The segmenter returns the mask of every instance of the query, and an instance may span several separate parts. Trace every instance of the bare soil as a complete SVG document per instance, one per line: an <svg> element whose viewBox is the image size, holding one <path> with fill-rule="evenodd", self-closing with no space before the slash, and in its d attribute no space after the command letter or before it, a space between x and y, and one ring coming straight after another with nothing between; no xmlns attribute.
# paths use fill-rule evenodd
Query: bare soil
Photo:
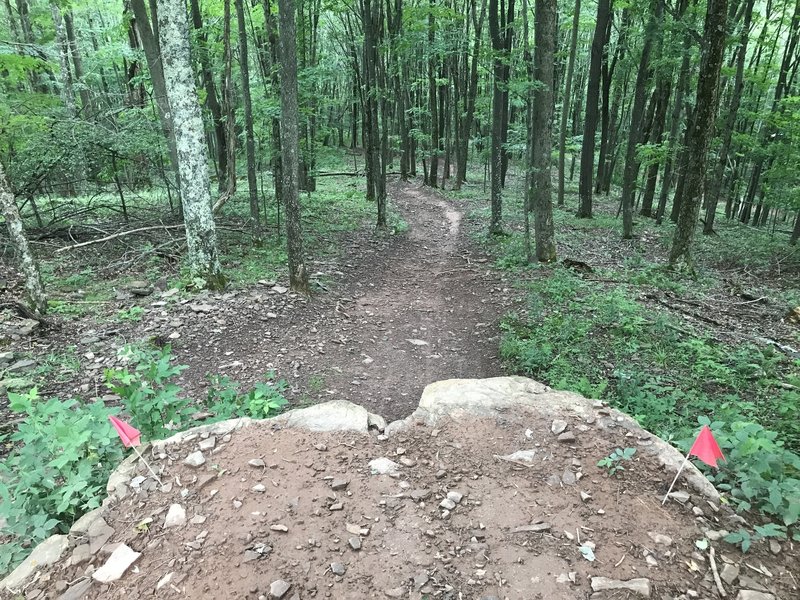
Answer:
<svg viewBox="0 0 800 600"><path fill-rule="evenodd" d="M619 580L648 579L652 598L718 598L707 551L698 549L694 542L730 525L729 514L694 496L684 505L659 501L671 477L641 451L615 478L595 464L617 446L647 444L647 436L627 438L625 429L570 421L578 440L567 444L559 442L542 416L522 410L498 419L474 418L448 422L435 431L421 425L392 437L344 433L322 434L261 424L218 438L204 465L196 469L183 464L183 458L197 449L198 439L167 448L164 458L150 457L170 491L162 492L151 478L103 514L115 533L88 563L69 565L67 559L48 570L27 590L28 598L54 598L69 585L87 587L82 598L269 598L271 584L281 579L291 586L284 599L430 598L532 600L642 597L625 590L592 592L592 576ZM732 598L740 588L763 589L784 599L797 598L798 554L789 543L773 556L762 542L745 555L729 544L714 540L716 568L727 576L737 570L738 578L722 584ZM102 586L88 577L120 542L143 554L120 581ZM399 464L397 476L372 474L368 462L382 456ZM172 503L185 508L187 524L165 530L165 514ZM497 458L521 450L536 451L530 464ZM459 493L450 511L441 506L449 491ZM581 555L580 544L594 545L593 562ZM252 459L263 459L263 466L250 466ZM140 463L141 480L148 474Z"/></svg>

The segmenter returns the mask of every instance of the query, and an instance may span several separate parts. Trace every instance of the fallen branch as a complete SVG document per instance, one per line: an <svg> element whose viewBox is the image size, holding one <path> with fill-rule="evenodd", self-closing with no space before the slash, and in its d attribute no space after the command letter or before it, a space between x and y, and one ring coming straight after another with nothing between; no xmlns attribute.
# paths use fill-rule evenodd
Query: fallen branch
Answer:
<svg viewBox="0 0 800 600"><path fill-rule="evenodd" d="M0 310L5 309L11 309L17 312L22 317L38 322L41 326L46 327L50 326L52 324L43 317L20 302L16 301L8 301L6 302L0 303Z"/></svg>
<svg viewBox="0 0 800 600"><path fill-rule="evenodd" d="M56 254L75 249L108 241L138 233L160 229L171 229L184 228L185 224L179 224L177 225L164 225L144 227L121 232L100 238L60 248L55 251Z"/></svg>

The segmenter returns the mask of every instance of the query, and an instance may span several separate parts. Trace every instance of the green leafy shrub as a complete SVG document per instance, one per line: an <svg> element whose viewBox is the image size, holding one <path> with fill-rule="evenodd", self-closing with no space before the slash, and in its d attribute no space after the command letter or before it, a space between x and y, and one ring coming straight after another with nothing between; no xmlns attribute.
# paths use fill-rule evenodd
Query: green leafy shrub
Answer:
<svg viewBox="0 0 800 600"><path fill-rule="evenodd" d="M143 349L129 346L121 350L120 355L128 361L130 368L114 369L106 369L105 376L108 387L121 398L136 427L140 430L146 439L158 439L169 435L171 431L185 428L189 423L192 412L190 399L181 396L181 388L170 380L188 367L172 365L171 347L167 346L161 349Z"/></svg>
<svg viewBox="0 0 800 600"><path fill-rule="evenodd" d="M9 394L10 409L22 417L16 432L6 438L15 445L9 456L0 463L0 522L5 521L0 534L11 538L0 553L0 573L4 573L21 559L29 546L34 545L56 531L66 532L72 523L85 512L99 506L110 470L122 459L123 450L107 417L118 411L99 402L82 403L77 400L41 399L35 387L26 394Z"/></svg>
<svg viewBox="0 0 800 600"><path fill-rule="evenodd" d="M597 466L606 469L611 476L615 476L616 474L625 470L623 463L631 461L637 450L629 447L624 449L620 448L615 449L610 455L598 461Z"/></svg>
<svg viewBox="0 0 800 600"><path fill-rule="evenodd" d="M211 378L211 385L209 389L206 404L207 409L214 414L214 420L222 420L238 416L247 416L258 419L267 417L281 410L288 402L283 395L288 386L284 380L275 381L274 373L268 373L266 382L258 382L254 388L243 394L239 391L239 385L225 376L215 376Z"/></svg>

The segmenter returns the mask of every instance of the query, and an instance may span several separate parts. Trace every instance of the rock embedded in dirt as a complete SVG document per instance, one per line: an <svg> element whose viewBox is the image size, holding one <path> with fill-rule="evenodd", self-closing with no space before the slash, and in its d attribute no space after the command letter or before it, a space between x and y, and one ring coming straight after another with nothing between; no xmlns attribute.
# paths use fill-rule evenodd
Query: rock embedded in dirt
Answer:
<svg viewBox="0 0 800 600"><path fill-rule="evenodd" d="M752 590L740 590L737 596L736 595L736 600L776 600L776 598L773 594Z"/></svg>
<svg viewBox="0 0 800 600"><path fill-rule="evenodd" d="M175 503L169 507L163 526L164 529L183 526L186 522L186 513L184 508L179 504Z"/></svg>
<svg viewBox="0 0 800 600"><path fill-rule="evenodd" d="M215 448L216 444L216 436L211 436L202 440L198 443L198 447L200 451L209 451Z"/></svg>
<svg viewBox="0 0 800 600"><path fill-rule="evenodd" d="M69 547L69 538L65 535L53 535L40 544L36 546L29 556L12 571L2 582L0 586L0 591L4 591L2 586L4 585L7 589L17 589L34 574L34 572L44 567L48 566L57 562Z"/></svg>
<svg viewBox="0 0 800 600"><path fill-rule="evenodd" d="M147 281L134 281L127 284L124 288L132 294L137 296L144 297L148 296L152 294L154 290L153 286Z"/></svg>
<svg viewBox="0 0 800 600"><path fill-rule="evenodd" d="M276 531L285 533L288 532L288 528L286 525L280 524L275 524L270 526L271 531Z"/></svg>
<svg viewBox="0 0 800 600"><path fill-rule="evenodd" d="M450 499L446 498L440 502L439 506L447 510L452 510L456 507L456 503Z"/></svg>
<svg viewBox="0 0 800 600"><path fill-rule="evenodd" d="M214 306L206 303L200 304L190 304L190 308L193 312L198 313L204 314L212 312L214 310Z"/></svg>
<svg viewBox="0 0 800 600"><path fill-rule="evenodd" d="M565 431L568 425L568 423L564 420L557 419L552 421L551 428L551 432L555 435L559 435Z"/></svg>
<svg viewBox="0 0 800 600"><path fill-rule="evenodd" d="M260 483L255 485L250 489L255 492L260 493L264 493L266 490L266 486Z"/></svg>
<svg viewBox="0 0 800 600"><path fill-rule="evenodd" d="M361 549L362 545L361 539L358 537L351 537L348 539L348 543L350 546L354 551L358 551Z"/></svg>
<svg viewBox="0 0 800 600"><path fill-rule="evenodd" d="M680 491L671 492L668 496L669 498L674 500L682 504L687 503L691 497L689 493L685 491L679 490Z"/></svg>
<svg viewBox="0 0 800 600"><path fill-rule="evenodd" d="M413 489L409 494L409 496L413 501L418 502L422 501L426 499L430 496L431 492L429 489Z"/></svg>
<svg viewBox="0 0 800 600"><path fill-rule="evenodd" d="M648 536L652 539L654 543L661 545L669 546L673 544L673 539L669 536L661 534L654 532L648 532Z"/></svg>
<svg viewBox="0 0 800 600"><path fill-rule="evenodd" d="M512 534L520 533L524 533L535 532L533 533L548 531L551 529L551 524L544 522L520 526L514 528L511 532Z"/></svg>
<svg viewBox="0 0 800 600"><path fill-rule="evenodd" d="M141 556L141 553L135 551L125 544L121 544L111 555L107 560L105 564L92 574L93 579L102 583L109 583L120 579L131 565Z"/></svg>
<svg viewBox="0 0 800 600"><path fill-rule="evenodd" d="M291 588L291 584L284 580L280 579L275 581L270 584L270 598L280 599L284 597L288 592Z"/></svg>
<svg viewBox="0 0 800 600"><path fill-rule="evenodd" d="M71 556L70 564L74 566L80 565L90 560L92 555L89 544L81 544L76 546Z"/></svg>
<svg viewBox="0 0 800 600"><path fill-rule="evenodd" d="M338 491L346 489L349 484L349 480L338 478L334 478L331 483L331 490Z"/></svg>
<svg viewBox="0 0 800 600"><path fill-rule="evenodd" d="M262 468L266 466L265 462L261 459L259 458L255 458L257 459L252 459L248 461L248 465L252 467L258 468Z"/></svg>
<svg viewBox="0 0 800 600"><path fill-rule="evenodd" d="M557 439L559 442L566 443L570 443L576 441L576 437L573 432L569 431L560 434Z"/></svg>
<svg viewBox="0 0 800 600"><path fill-rule="evenodd" d="M330 566L331 572L335 575L339 576L343 576L346 571L346 567L342 563L336 562L332 562Z"/></svg>
<svg viewBox="0 0 800 600"><path fill-rule="evenodd" d="M448 499L457 504L460 504L463 498L463 494L457 491L449 491L447 494L447 499Z"/></svg>
<svg viewBox="0 0 800 600"><path fill-rule="evenodd" d="M645 578L639 578L628 580L617 580L604 577L591 577L591 589L596 592L602 591L627 590L635 593L641 596L650 598L651 588L650 580Z"/></svg>
<svg viewBox="0 0 800 600"><path fill-rule="evenodd" d="M191 453L185 458L183 462L188 466L198 468L203 465L206 461L202 451L196 451Z"/></svg>
<svg viewBox="0 0 800 600"><path fill-rule="evenodd" d="M385 457L381 457L372 460L368 463L372 474L378 474L395 475L399 473L400 466L393 461Z"/></svg>

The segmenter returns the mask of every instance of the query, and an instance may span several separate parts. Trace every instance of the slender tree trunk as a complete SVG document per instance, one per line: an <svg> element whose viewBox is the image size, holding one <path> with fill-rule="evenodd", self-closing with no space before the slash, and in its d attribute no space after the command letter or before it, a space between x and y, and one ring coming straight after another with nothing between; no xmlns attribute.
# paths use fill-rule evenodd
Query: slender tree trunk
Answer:
<svg viewBox="0 0 800 600"><path fill-rule="evenodd" d="M428 50L430 54L428 62L428 83L429 101L431 146L430 159L430 166L427 183L431 187L437 187L439 146L440 142L439 133L439 122L437 93L438 89L436 82L437 59L434 47L436 24L434 12L435 0L429 0L428 29Z"/></svg>
<svg viewBox="0 0 800 600"><path fill-rule="evenodd" d="M570 102L572 94L572 86L580 16L581 0L575 0L570 41L570 46L561 111L559 138L558 177L558 195L557 200L558 206L564 206L566 144Z"/></svg>
<svg viewBox="0 0 800 600"><path fill-rule="evenodd" d="M298 181L299 159L297 58L296 43L295 9L293 0L278 0L281 74L281 119L282 171L282 188L287 236L287 247L290 287L294 291L305 295L309 294L308 274L304 256Z"/></svg>
<svg viewBox="0 0 800 600"><path fill-rule="evenodd" d="M594 38L592 43L583 138L581 153L579 190L580 204L577 214L578 218L592 218L592 177L594 170L594 156L597 121L602 56L605 43L606 31L611 12L611 0L599 0Z"/></svg>
<svg viewBox="0 0 800 600"><path fill-rule="evenodd" d="M68 58L68 47L61 11L57 4L51 3L51 11L54 24L59 57L61 86L61 97L68 114L71 118L75 118L77 114L75 103L73 88L73 81Z"/></svg>
<svg viewBox="0 0 800 600"><path fill-rule="evenodd" d="M460 135L461 149L458 154L458 162L455 189L460 189L461 183L466 181L470 133L472 129L475 117L475 107L478 90L478 67L480 59L480 51L482 39L482 31L486 10L486 0L481 0L480 16L476 17L474 1L472 7L474 33L472 55L470 66L469 84L465 93L465 116L462 123L462 130Z"/></svg>
<svg viewBox="0 0 800 600"><path fill-rule="evenodd" d="M658 78L654 100L656 103L652 134L650 137L653 144L662 144L663 135L671 88L671 82L669 78L670 74ZM660 163L654 162L648 167L646 179L646 185L642 200L642 206L640 212L642 216L650 217L653 216L653 205Z"/></svg>
<svg viewBox="0 0 800 600"><path fill-rule="evenodd" d="M557 27L557 0L535 0L535 25L534 76L538 85L534 94L535 101L533 115L533 192L532 197L533 201L536 256L540 262L550 262L556 260L551 189L552 185L551 166L555 47Z"/></svg>
<svg viewBox="0 0 800 600"><path fill-rule="evenodd" d="M39 314L46 314L48 305L47 298L37 263L31 251L27 238L25 234L21 217L9 184L6 178L2 164L0 162L0 213L4 217L10 240L18 258L20 267L25 279L26 301L30 308Z"/></svg>
<svg viewBox="0 0 800 600"><path fill-rule="evenodd" d="M662 0L652 0L651 5L651 12L645 33L645 37L639 64L632 108L628 142L626 150L622 192L623 230L623 239L631 239L633 235L633 202L639 167L639 162L636 155L637 149L642 140L642 133L643 119L646 97L646 90L650 77L650 55L659 27L664 8Z"/></svg>
<svg viewBox="0 0 800 600"><path fill-rule="evenodd" d="M245 124L245 136L250 214L253 240L259 246L262 241L262 234L256 174L255 140L254 135L248 56L248 49L246 25L244 13L244 0L235 0L238 28L240 67L242 82L242 95Z"/></svg>
<svg viewBox="0 0 800 600"><path fill-rule="evenodd" d="M188 250L187 263L192 276L203 279L209 289L221 289L225 285L218 254L215 225L212 212L207 149L190 54L188 21L186 7L182 0L160 0L158 20L164 74L168 99L176 126L175 137L181 185L181 193Z"/></svg>
<svg viewBox="0 0 800 600"><path fill-rule="evenodd" d="M84 79L85 74L82 59L74 29L73 16L71 11L64 12L64 21L69 50L74 69L75 82L79 87L79 95L81 99L81 111L85 119L91 117L93 111L89 89Z"/></svg>
<svg viewBox="0 0 800 600"><path fill-rule="evenodd" d="M707 43L702 54L694 114L693 136L688 147L688 165L684 195L677 226L669 259L670 265L675 265L682 260L691 267L691 246L700 209L705 181L705 171L706 155L713 132L717 105L719 86L719 77L723 59L726 37L727 0L708 0L704 31L704 38Z"/></svg>

